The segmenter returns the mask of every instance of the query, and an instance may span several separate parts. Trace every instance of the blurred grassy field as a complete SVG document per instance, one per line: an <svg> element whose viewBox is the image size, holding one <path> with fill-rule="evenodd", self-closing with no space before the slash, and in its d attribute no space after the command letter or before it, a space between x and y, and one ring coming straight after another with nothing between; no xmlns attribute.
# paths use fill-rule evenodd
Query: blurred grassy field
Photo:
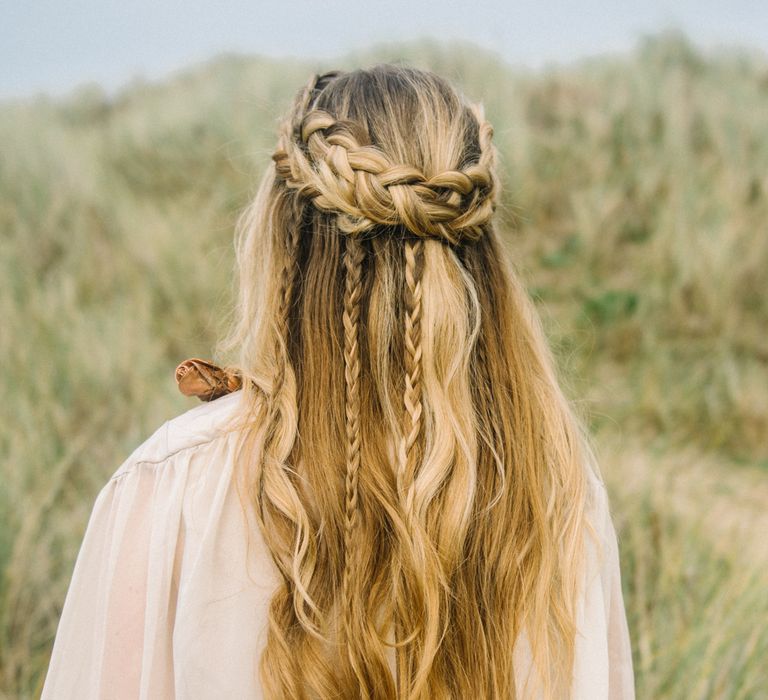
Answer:
<svg viewBox="0 0 768 700"><path fill-rule="evenodd" d="M172 373L177 362L191 355L210 357L231 294L232 228L274 146L277 117L313 68L348 67L399 59L438 71L484 102L501 152L505 190L501 219L512 255L543 315L569 393L592 421L618 531L639 698L768 698L768 513L768 66L764 57L736 54L703 55L678 34L647 37L630 56L594 59L537 73L510 68L472 46L423 43L385 46L326 65L228 56L153 85L137 82L109 98L97 88L83 88L66 98L0 104L0 271L2 275L0 409L0 698L30 698L38 695L72 566L96 492L122 460L164 420L195 405L177 392Z"/></svg>

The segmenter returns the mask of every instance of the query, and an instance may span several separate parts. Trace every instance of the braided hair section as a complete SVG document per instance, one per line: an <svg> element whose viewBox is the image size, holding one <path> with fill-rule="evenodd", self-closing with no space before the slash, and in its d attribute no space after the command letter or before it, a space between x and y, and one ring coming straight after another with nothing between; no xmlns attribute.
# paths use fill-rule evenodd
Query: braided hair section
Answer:
<svg viewBox="0 0 768 700"><path fill-rule="evenodd" d="M264 486L267 461L266 455L270 450L279 418L279 401L285 381L286 372L290 306L293 298L293 289L298 269L297 255L300 242L300 210L298 201L294 201L291 224L288 228L284 254L284 263L280 273L280 279L278 287L278 301L274 332L275 344L276 371L272 390L269 395L266 416L267 426L264 449L265 456L259 474L258 497L261 521L264 522ZM338 75L339 71L331 71L326 73L313 75L298 95L293 114L301 116L309 110L313 101L329 81ZM294 132L298 125L288 122L284 128Z"/></svg>
<svg viewBox="0 0 768 700"><path fill-rule="evenodd" d="M281 419L280 406L286 386L289 316L296 273L296 253L299 241L298 227L293 227L286 243L285 260L281 271L278 292L278 304L274 330L275 340L275 373L272 389L267 396L264 444L258 471L257 493L258 515L264 533L274 533L276 513L270 497L270 491L274 484L287 478L282 473L284 465L278 450L277 440ZM287 693L299 697L301 690L296 681L299 675L292 658L278 651L289 643L284 632L293 623L294 611L298 609L295 605L297 591L292 582L290 566L281 556L272 556L282 575L282 581L271 602L268 615L268 632L269 642L261 664L272 667L272 679ZM291 539L295 539L298 524L295 520L291 525Z"/></svg>
<svg viewBox="0 0 768 700"><path fill-rule="evenodd" d="M422 425L422 351L421 328L422 304L422 284L421 280L424 262L424 242L420 239L410 239L405 242L404 252L405 260L405 325L404 329L405 349L405 379L404 398L405 420L404 447L404 464L401 473L406 483L411 483L416 469L418 457L417 445Z"/></svg>
<svg viewBox="0 0 768 700"><path fill-rule="evenodd" d="M429 405L424 395L422 319L424 265L435 239L451 245L477 242L485 233L497 207L497 187L493 130L479 105L467 105L460 126L450 126L452 137L465 140L466 159L456 164L445 157L437 167L426 158L422 167L396 160L373 142L363 121L337 117L318 106L323 89L338 73L333 72L314 77L297 99L292 116L282 127L273 158L276 178L287 188L281 194L296 204L294 219L285 239L285 263L279 278L276 322L276 368L273 389L268 398L264 458L259 484L259 506L271 503L270 483L284 485L276 518L281 530L275 542L294 544L294 558L282 561L283 583L270 608L270 639L263 669L272 669L274 688L281 688L284 697L301 697L300 679L305 661L314 658L321 669L313 688L357 687L381 690L382 675L375 664L377 631L367 608L372 605L356 577L366 560L359 543L370 527L361 504L376 506L380 497L361 467L363 451L361 416L365 416L370 381L362 372L363 319L370 313L363 307L367 238L384 233L403 234L397 275L390 278L402 285L402 305L395 303L397 324L387 330L399 336L395 346L403 361L396 406L386 400L402 420L396 430L395 484L397 501L386 511L393 534L384 545L388 569L371 599L388 596L394 613L395 643L396 669L394 683L400 695L421 698L435 674L433 665L444 633L441 614L446 605L442 580L429 573L440 569L429 526L415 511L416 483L424 457ZM334 229L343 237L342 335L344 399L344 469L341 538L333 542L333 577L342 590L332 590L340 608L341 653L347 656L340 669L321 653L329 618L315 608L311 588L313 566L318 563L315 541L318 531L294 501L297 491L285 463L287 443L281 427L289 352L290 314L295 289L304 285L299 279L301 218L307 206L334 215ZM295 642L301 637L297 621L313 636L297 655Z"/></svg>
<svg viewBox="0 0 768 700"><path fill-rule="evenodd" d="M463 240L477 240L482 234L482 228L492 217L497 205L498 184L494 172L495 150L491 143L493 128L485 119L481 105L471 105L472 110L479 124L480 159L462 169L450 169L428 176L415 166L394 162L379 148L372 144L359 123L347 120L337 120L324 110L310 110L295 128L284 127L273 155L277 175L311 201L319 209L339 214L339 228L347 234L358 234L379 225L404 226L417 236L438 238L455 244Z"/></svg>
<svg viewBox="0 0 768 700"><path fill-rule="evenodd" d="M422 277L424 262L424 240L420 238L407 238L404 243L405 283L403 292L404 306L404 389L403 397L404 419L396 481L397 489L411 546L416 546L418 534L413 530L413 484L421 459L419 439L422 433L423 413L422 380ZM420 634L425 620L421 619L422 613L426 613L426 602L423 598L426 588L426 582L422 580L418 559L413 557L410 546L405 546L402 552L411 575L415 576L414 582L419 593L414 597L414 590L401 579L404 573L400 566L396 567L394 589L396 600L396 642L397 687L402 694L412 687L415 660L407 648L414 643L417 650L423 643Z"/></svg>
<svg viewBox="0 0 768 700"><path fill-rule="evenodd" d="M284 389L287 369L288 321L296 276L296 255L299 245L299 227L294 225L291 230L287 243L285 254L285 261L281 270L278 291L278 312L275 319L275 350L276 366L274 382L268 398L266 424L267 428L264 448L265 458L262 467L259 471L259 506L262 522L264 518L264 491L265 471L269 463L265 456L271 451L279 418L280 402Z"/></svg>
<svg viewBox="0 0 768 700"><path fill-rule="evenodd" d="M354 621L356 612L351 595L351 579L355 572L356 556L354 540L359 518L359 472L361 460L361 434L360 417L361 409L360 386L360 303L362 291L362 265L365 249L357 238L347 237L344 258L345 285L343 307L344 358L346 439L345 513L344 526L344 565L342 581L342 596L344 603L344 627L351 663L359 677L363 673L356 663L352 646Z"/></svg>
<svg viewBox="0 0 768 700"><path fill-rule="evenodd" d="M267 394L264 441L258 471L256 499L258 506L257 514L275 563L280 571L282 580L270 603L268 615L268 641L261 661L262 677L269 696L297 698L305 697L301 670L297 663L297 655L289 651L296 640L297 618L308 629L317 632L317 607L306 589L307 579L302 567L311 574L314 564L314 536L300 502L300 496L285 462L291 450L280 430L284 419L281 405L285 399L289 371L290 317L299 271L298 257L301 231L301 203L296 199L291 203L282 254L283 262L280 270L276 294L277 301L273 327L275 368L272 390ZM296 109L301 113L307 109L325 81L334 75L315 76L300 94ZM285 558L285 544L289 542L294 554ZM331 673L318 665L319 675L325 673L330 679Z"/></svg>

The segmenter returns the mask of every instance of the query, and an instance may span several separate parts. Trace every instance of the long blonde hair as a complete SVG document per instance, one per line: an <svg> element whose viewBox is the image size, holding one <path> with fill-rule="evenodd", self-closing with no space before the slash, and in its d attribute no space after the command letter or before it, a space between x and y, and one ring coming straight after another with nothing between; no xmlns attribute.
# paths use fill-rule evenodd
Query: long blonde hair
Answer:
<svg viewBox="0 0 768 700"><path fill-rule="evenodd" d="M370 69L315 75L300 92L282 125L273 158L254 200L239 220L236 243L239 295L234 323L216 351L236 350L248 414L239 456L262 535L282 577L270 605L268 637L260 665L261 682L268 698L516 698L513 647L525 629L545 697L567 697L573 661L586 514L588 439L558 384L551 355L536 313L506 256L494 226L499 190L493 131L482 110L434 73L385 63Z"/></svg>

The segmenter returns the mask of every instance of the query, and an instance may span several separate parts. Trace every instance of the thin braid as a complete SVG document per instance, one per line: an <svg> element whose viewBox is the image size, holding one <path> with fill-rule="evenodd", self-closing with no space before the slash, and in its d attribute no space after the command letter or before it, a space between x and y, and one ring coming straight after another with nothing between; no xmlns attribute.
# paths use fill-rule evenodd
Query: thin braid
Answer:
<svg viewBox="0 0 768 700"><path fill-rule="evenodd" d="M405 378L404 405L406 413L406 422L403 476L407 477L405 483L412 483L412 477L415 473L418 456L417 443L421 431L422 421L422 349L421 328L422 306L422 287L421 276L423 265L423 239L408 239L405 244L405 282Z"/></svg>
<svg viewBox="0 0 768 700"><path fill-rule="evenodd" d="M344 604L344 625L348 644L353 638L353 622L356 609L351 603L350 591L355 562L354 537L359 518L358 496L358 479L361 460L360 399L360 302L362 290L362 263L364 255L364 247L356 237L347 237L344 255L345 285L343 308L345 387L346 437L347 441L346 454L344 551L344 567L342 583L342 593ZM356 656L349 647L350 660L359 674L358 665L355 661Z"/></svg>
<svg viewBox="0 0 768 700"><path fill-rule="evenodd" d="M258 482L258 503L261 522L264 523L264 472L267 465L267 455L271 450L278 422L279 400L285 385L290 305L293 297L293 289L298 269L297 255L300 238L301 203L299 198L295 198L291 207L291 222L288 228L288 236L285 247L285 259L280 275L280 282L278 292L278 307L274 323L276 371L272 390L269 396L265 421L266 426L264 447L262 453L262 462ZM339 75L341 71L329 71L321 74L314 74L297 97L293 112L295 116L285 122L284 128L289 130L298 128L304 115L311 107L312 102L327 84Z"/></svg>
<svg viewBox="0 0 768 700"><path fill-rule="evenodd" d="M272 390L268 398L268 407L266 419L267 428L263 453L265 457L259 472L259 486L258 497L261 519L264 523L264 471L267 465L266 455L270 451L275 434L279 411L279 400L285 384L287 356L289 317L298 262L297 257L300 233L297 219L290 228L285 253L285 259L280 276L278 311L275 320L275 343L276 371Z"/></svg>
<svg viewBox="0 0 768 700"><path fill-rule="evenodd" d="M421 281L424 256L424 241L420 238L406 240L404 248L405 264L405 287L404 291L405 313L404 339L405 349L404 365L405 369L404 398L405 419L401 451L401 464L397 476L397 486L407 524L411 528L412 504L412 486L419 460L418 440L422 430L422 344L421 327L422 305L422 286ZM404 692L409 686L413 670L408 662L406 647L414 635L409 635L407 640L402 638L402 611L398 611L398 618L395 623L398 628L397 664L398 690ZM399 582L394 586L399 589Z"/></svg>

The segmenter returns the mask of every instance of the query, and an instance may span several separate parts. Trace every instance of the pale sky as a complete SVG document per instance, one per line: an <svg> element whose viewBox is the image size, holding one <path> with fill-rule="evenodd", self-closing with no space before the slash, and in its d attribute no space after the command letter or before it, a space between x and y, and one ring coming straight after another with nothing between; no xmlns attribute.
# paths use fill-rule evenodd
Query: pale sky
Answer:
<svg viewBox="0 0 768 700"><path fill-rule="evenodd" d="M388 0L384 3L341 0L250 0L171 1L153 0L0 0L0 98L32 95L41 91L60 95L85 82L96 82L111 90L138 76L154 79L227 50L278 57L329 58L382 41L403 40L427 36L442 39L460 38L498 52L510 63L539 68L551 62L565 62L586 55L631 50L642 35L670 28L681 29L702 48L723 43L768 50L768 4L754 0L693 0L626 2L603 0L578 0L570 3L547 0L478 0L476 4L451 0Z"/></svg>

